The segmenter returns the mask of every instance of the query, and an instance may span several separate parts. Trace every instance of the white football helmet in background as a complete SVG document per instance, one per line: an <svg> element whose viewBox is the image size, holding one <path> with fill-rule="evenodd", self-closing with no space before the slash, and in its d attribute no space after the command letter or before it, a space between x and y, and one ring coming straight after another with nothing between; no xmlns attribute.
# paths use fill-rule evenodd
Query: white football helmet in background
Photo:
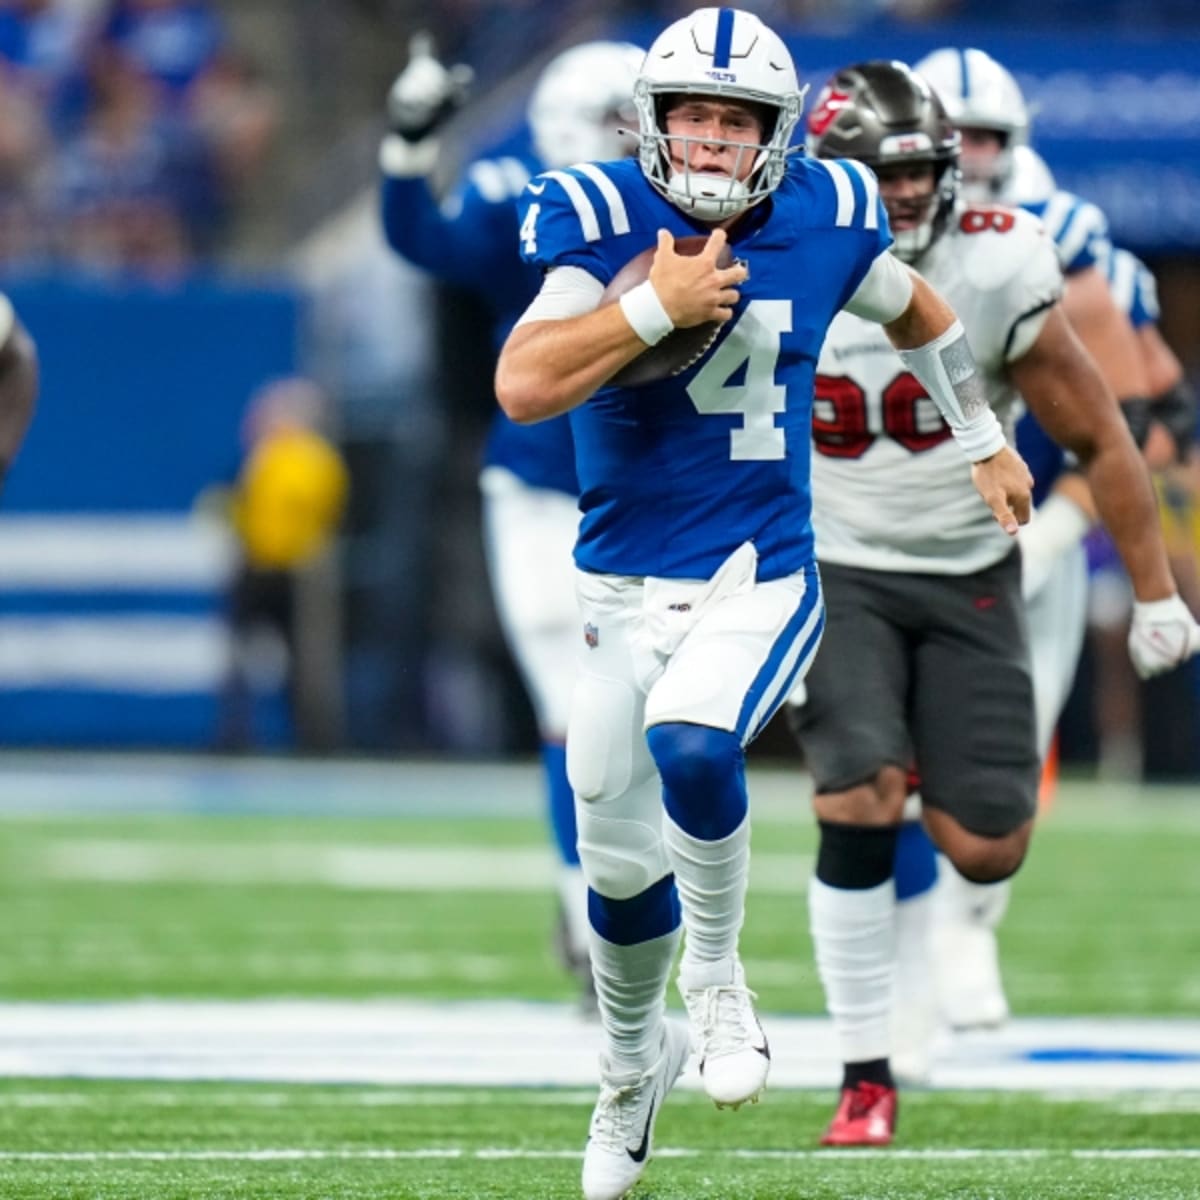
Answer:
<svg viewBox="0 0 1200 1200"><path fill-rule="evenodd" d="M1004 203L1016 206L1048 202L1058 189L1053 175L1045 161L1037 152L1027 145L1017 145L1012 149L1012 168L1009 183L1003 196Z"/></svg>
<svg viewBox="0 0 1200 1200"><path fill-rule="evenodd" d="M645 52L629 42L594 41L574 46L552 59L540 75L529 104L528 113L536 153L548 169L592 161L605 161L630 156L636 149L636 138L619 130L630 130L637 120L633 102L634 86Z"/></svg>
<svg viewBox="0 0 1200 1200"><path fill-rule="evenodd" d="M1001 135L1003 148L986 178L972 179L964 166L967 184L978 183L989 196L979 195L979 199L994 198L1006 193L1011 184L1014 167L1013 149L1028 143L1031 114L1020 88L1010 72L983 50L943 48L926 55L913 68L930 83L938 94L952 122L961 129L981 129Z"/></svg>
<svg viewBox="0 0 1200 1200"><path fill-rule="evenodd" d="M800 114L804 91L799 88L792 59L782 40L753 14L730 8L703 8L672 24L655 40L648 53L634 92L640 132L640 163L649 183L677 208L706 222L727 219L763 200L782 180L792 133ZM680 95L744 102L769 108L774 120L768 120L762 144L746 148L755 155L754 168L744 181L672 168L664 125L664 102L667 97Z"/></svg>

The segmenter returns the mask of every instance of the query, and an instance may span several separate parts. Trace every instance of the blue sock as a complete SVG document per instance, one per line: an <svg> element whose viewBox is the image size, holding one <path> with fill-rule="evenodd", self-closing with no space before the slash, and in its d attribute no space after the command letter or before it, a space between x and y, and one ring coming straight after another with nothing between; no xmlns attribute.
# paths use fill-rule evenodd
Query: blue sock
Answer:
<svg viewBox="0 0 1200 1200"><path fill-rule="evenodd" d="M588 914L593 931L606 941L616 945L631 945L651 940L673 932L680 925L681 917L680 906L673 875L667 875L636 896L621 900L604 897L589 888L588 897Z"/></svg>
<svg viewBox="0 0 1200 1200"><path fill-rule="evenodd" d="M929 891L935 886L938 876L936 848L920 821L906 821L900 828L894 859L895 888L897 901L910 900Z"/></svg>
<svg viewBox="0 0 1200 1200"><path fill-rule="evenodd" d="M577 846L577 830L574 795L567 777L565 748L564 744L544 741L541 747L543 765L546 781L550 824L561 862L569 866L578 866L580 861Z"/></svg>

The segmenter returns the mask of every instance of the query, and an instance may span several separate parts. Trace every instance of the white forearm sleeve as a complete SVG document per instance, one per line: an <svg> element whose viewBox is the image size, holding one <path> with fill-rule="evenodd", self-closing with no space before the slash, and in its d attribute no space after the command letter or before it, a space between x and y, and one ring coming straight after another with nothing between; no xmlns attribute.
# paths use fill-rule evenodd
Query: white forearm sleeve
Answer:
<svg viewBox="0 0 1200 1200"><path fill-rule="evenodd" d="M972 462L982 461L999 452L1006 444L1004 430L988 403L982 380L961 323L956 319L950 327L934 340L922 346L897 351L907 368L916 376L949 425L957 443Z"/></svg>
<svg viewBox="0 0 1200 1200"><path fill-rule="evenodd" d="M905 312L912 300L913 286L911 270L887 249L877 256L854 294L844 306L845 310L864 319L881 324L888 324Z"/></svg>

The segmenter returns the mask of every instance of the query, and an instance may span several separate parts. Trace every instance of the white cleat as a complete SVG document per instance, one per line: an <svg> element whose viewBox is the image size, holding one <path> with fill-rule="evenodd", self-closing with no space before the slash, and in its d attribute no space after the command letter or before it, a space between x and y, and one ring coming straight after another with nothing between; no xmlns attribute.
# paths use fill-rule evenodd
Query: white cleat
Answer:
<svg viewBox="0 0 1200 1200"><path fill-rule="evenodd" d="M660 1056L644 1073L614 1074L607 1060L601 1056L601 1085L600 1096L592 1116L582 1169L582 1187L585 1200L621 1200L637 1182L652 1154L654 1125L666 1097L683 1070L689 1056L689 1034L680 1024L667 1021L664 1026Z"/></svg>
<svg viewBox="0 0 1200 1200"><path fill-rule="evenodd" d="M935 927L933 935L939 1005L946 1021L955 1030L962 1031L1000 1028L1008 1020L1009 1010L1001 979L996 935L993 929L981 924L956 923Z"/></svg>
<svg viewBox="0 0 1200 1200"><path fill-rule="evenodd" d="M713 983L687 974L687 967L680 970L679 987L689 1016L693 1050L697 1053L704 1090L719 1108L737 1108L746 1102L757 1102L765 1087L770 1065L770 1054L767 1039L753 1007L754 993L747 988L741 964L735 961L725 975L728 982Z"/></svg>

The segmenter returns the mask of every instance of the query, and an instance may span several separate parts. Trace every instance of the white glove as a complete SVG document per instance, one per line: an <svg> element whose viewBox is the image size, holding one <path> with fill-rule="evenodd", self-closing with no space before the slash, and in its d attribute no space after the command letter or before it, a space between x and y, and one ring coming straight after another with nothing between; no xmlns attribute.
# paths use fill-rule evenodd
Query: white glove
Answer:
<svg viewBox="0 0 1200 1200"><path fill-rule="evenodd" d="M392 84L387 97L387 115L390 129L409 143L417 143L428 137L464 103L473 77L473 70L468 66L459 64L448 69L433 55L433 38L426 32L417 32L410 40L408 64Z"/></svg>
<svg viewBox="0 0 1200 1200"><path fill-rule="evenodd" d="M1134 603L1132 622L1127 643L1130 656L1139 677L1146 679L1173 669L1200 652L1200 627L1181 598L1177 594L1163 600Z"/></svg>
<svg viewBox="0 0 1200 1200"><path fill-rule="evenodd" d="M1021 590L1024 600L1028 602L1044 587L1061 556L1078 543L1089 530L1091 523L1088 517L1078 505L1063 495L1052 494L1034 512L1030 523L1020 529L1018 537L1022 558Z"/></svg>

